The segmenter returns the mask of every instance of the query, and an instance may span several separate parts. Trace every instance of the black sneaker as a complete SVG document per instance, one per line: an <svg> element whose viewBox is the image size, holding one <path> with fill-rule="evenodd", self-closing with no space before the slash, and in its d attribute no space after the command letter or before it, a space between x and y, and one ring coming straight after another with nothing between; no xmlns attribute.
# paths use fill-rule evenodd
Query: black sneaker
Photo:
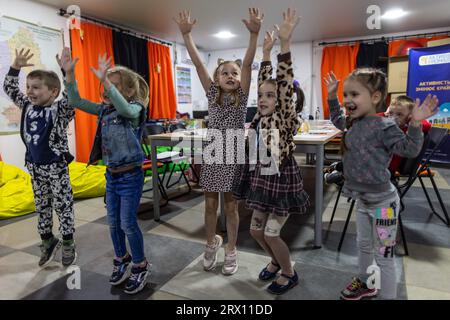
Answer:
<svg viewBox="0 0 450 320"><path fill-rule="evenodd" d="M75 244L73 240L63 240L62 249L62 265L66 267L71 265L75 263L77 256L75 249L76 248Z"/></svg>
<svg viewBox="0 0 450 320"><path fill-rule="evenodd" d="M145 286L147 282L147 279L150 273L149 267L149 263L147 262L145 267L143 267L133 266L131 270L131 275L126 285L124 292L128 294L133 294L137 293L142 290Z"/></svg>
<svg viewBox="0 0 450 320"><path fill-rule="evenodd" d="M113 265L114 265L112 274L109 281L111 285L118 285L124 282L130 275L130 268L131 270L130 264L132 260L131 256L129 255L125 258L121 260L123 261L119 261L115 259L113 261Z"/></svg>
<svg viewBox="0 0 450 320"><path fill-rule="evenodd" d="M377 290L376 288L370 289L367 287L366 283L362 282L360 279L355 277L356 278L353 278L351 283L345 289L341 291L341 299L346 300L360 300L365 297L373 297L377 295Z"/></svg>
<svg viewBox="0 0 450 320"><path fill-rule="evenodd" d="M39 246L41 251L41 256L38 264L40 268L44 268L50 264L54 258L58 249L60 248L62 244L61 240L55 237L54 237L47 241L42 241L42 244Z"/></svg>

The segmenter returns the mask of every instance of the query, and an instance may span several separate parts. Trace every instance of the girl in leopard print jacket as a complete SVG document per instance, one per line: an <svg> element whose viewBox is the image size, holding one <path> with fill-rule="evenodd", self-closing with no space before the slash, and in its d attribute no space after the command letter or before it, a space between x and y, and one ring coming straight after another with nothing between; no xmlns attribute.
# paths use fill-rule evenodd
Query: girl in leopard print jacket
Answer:
<svg viewBox="0 0 450 320"><path fill-rule="evenodd" d="M293 31L299 20L294 11L289 10L283 14L284 20L278 31L278 37L281 41L281 53L278 57L277 80L271 79L272 67L270 60L270 52L275 41L273 32L266 32L263 49L263 61L260 67L258 82L258 111L250 127L249 136L249 150L250 158L255 152L255 144L261 156L259 159L249 159L249 163L242 169L240 184L234 188L234 196L239 199L245 199L247 207L253 210L250 233L273 260L259 274L259 280L271 280L276 278L277 272L281 270L281 276L267 288L269 292L276 294L284 293L298 283L298 277L290 262L290 255L286 244L280 237L280 232L291 213L305 213L309 203L307 194L303 189L303 183L299 168L293 155L295 149L294 138L299 126L299 122L293 98L293 72L290 48L290 39Z"/></svg>

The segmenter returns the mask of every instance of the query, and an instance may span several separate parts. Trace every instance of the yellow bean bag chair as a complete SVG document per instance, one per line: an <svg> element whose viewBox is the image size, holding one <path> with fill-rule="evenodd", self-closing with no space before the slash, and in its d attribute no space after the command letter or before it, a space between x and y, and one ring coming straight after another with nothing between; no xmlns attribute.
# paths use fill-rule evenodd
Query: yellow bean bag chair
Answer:
<svg viewBox="0 0 450 320"><path fill-rule="evenodd" d="M69 166L69 172L75 200L76 199L99 197L104 195L106 190L106 181L105 176L106 166L95 166L91 165L87 167L85 163L76 162L72 162Z"/></svg>
<svg viewBox="0 0 450 320"><path fill-rule="evenodd" d="M30 175L17 167L0 162L0 219L5 219L24 215L35 211L34 199ZM69 166L69 172L75 200L76 199L104 196L106 187L105 172L106 167L102 166L92 166L86 167L85 163L72 162Z"/></svg>
<svg viewBox="0 0 450 320"><path fill-rule="evenodd" d="M4 219L18 216L30 213L35 211L35 208L30 175L17 167L0 162L0 219Z"/></svg>

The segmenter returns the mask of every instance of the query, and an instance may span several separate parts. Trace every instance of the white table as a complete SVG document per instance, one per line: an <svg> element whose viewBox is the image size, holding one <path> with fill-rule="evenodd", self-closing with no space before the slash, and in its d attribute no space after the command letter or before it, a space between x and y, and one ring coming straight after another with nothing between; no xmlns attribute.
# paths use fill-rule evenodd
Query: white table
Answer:
<svg viewBox="0 0 450 320"><path fill-rule="evenodd" d="M337 129L327 120L319 120L310 122L311 129L309 134L299 134L294 137L296 148L295 153L307 153L316 155L315 179L315 209L314 248L320 248L322 243L322 224L323 202L323 174L324 148L325 144L337 136L341 131ZM205 136L206 129L195 130L193 135L188 134L186 131L154 135L149 136L151 144L152 177L157 176L156 146L178 146L186 148L191 148L194 143L201 143ZM158 179L152 179L153 185L153 203L154 217L155 221L160 221L160 209L159 205L160 197L158 186ZM221 194L221 217L224 218L223 209L223 194Z"/></svg>

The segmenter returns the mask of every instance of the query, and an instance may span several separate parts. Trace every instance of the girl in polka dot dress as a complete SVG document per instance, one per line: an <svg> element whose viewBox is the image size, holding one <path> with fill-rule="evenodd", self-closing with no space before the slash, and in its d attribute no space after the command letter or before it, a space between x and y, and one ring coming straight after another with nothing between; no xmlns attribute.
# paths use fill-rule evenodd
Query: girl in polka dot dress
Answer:
<svg viewBox="0 0 450 320"><path fill-rule="evenodd" d="M201 60L197 49L192 37L191 31L197 20L191 20L189 11L181 12L176 20L183 37L189 54L196 68L199 77L208 99L208 108L209 118L207 138L203 145L203 156L200 183L205 193L205 220L207 241L203 259L204 270L209 271L215 268L217 261L217 253L223 242L222 237L216 234L217 212L219 200L219 192L224 192L228 242L225 248L225 260L221 272L226 275L234 274L238 269L236 245L239 222L239 218L236 208L236 203L232 195L232 189L234 182L238 179L240 166L237 160L237 142L227 143L227 138L234 136L243 142L244 136L244 125L251 79L251 68L256 51L257 39L263 18L263 14L257 8L249 8L249 20L242 20L250 33L250 42L242 64L240 60L232 61L226 61L220 60L212 78Z"/></svg>

